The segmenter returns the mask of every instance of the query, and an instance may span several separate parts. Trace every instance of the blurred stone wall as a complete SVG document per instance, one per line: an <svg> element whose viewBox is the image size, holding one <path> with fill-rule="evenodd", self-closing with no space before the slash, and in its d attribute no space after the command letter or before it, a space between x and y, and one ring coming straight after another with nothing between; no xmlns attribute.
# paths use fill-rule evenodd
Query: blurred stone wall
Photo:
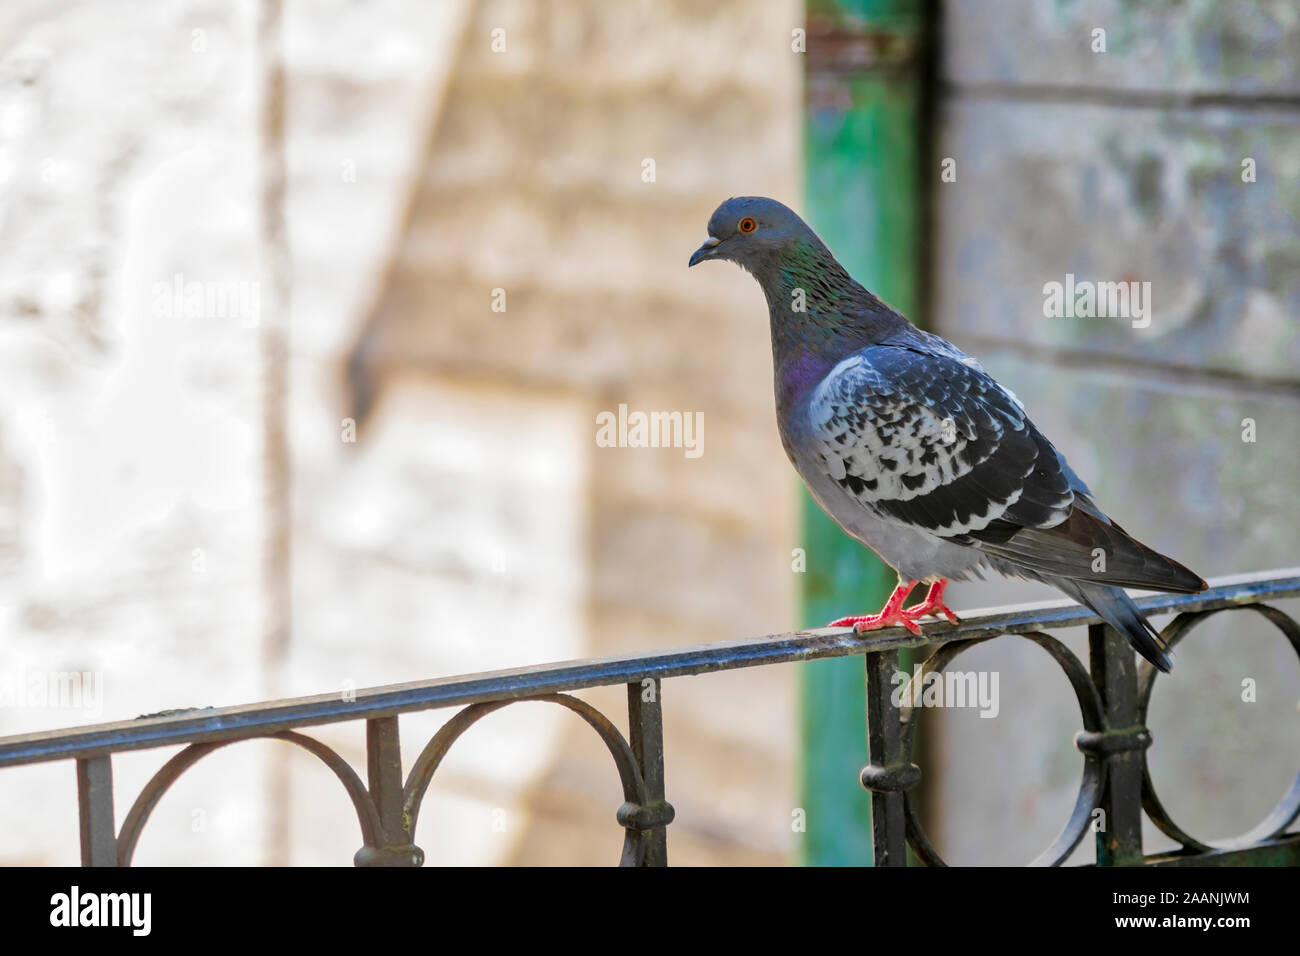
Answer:
<svg viewBox="0 0 1300 956"><path fill-rule="evenodd" d="M749 635L787 628L793 614L793 489L774 427L766 326L760 292L737 269L685 269L717 201L747 191L797 198L800 60L789 50L800 4L534 2L347 3L285 4L287 215L291 261L292 636L282 692L308 693ZM173 309L168 283L258 283L264 272L258 233L258 4L182 0L132 5L11 2L0 13L0 562L0 676L17 683L85 671L103 692L72 704L10 696L0 708L0 735L119 718L167 708L242 703L262 696L263 421L257 289L243 312ZM619 850L617 775L595 736L560 709L528 704L496 714L465 736L433 783L417 835L431 863L613 863ZM783 862L788 858L797 728L792 667L673 681L664 687L673 862ZM157 808L137 851L140 864L349 863L358 843L354 814L326 771L305 754L257 742L226 749L188 772ZM69 764L6 771L0 796L0 863L67 863L77 859L74 778ZM597 447L595 416L618 407L703 414L703 451ZM168 753L148 751L114 760L118 818ZM362 768L365 728L342 724L317 734ZM403 719L408 762L449 713ZM625 726L623 689L585 695ZM291 806L286 842L268 800Z"/></svg>
<svg viewBox="0 0 1300 956"><path fill-rule="evenodd" d="M447 490L471 498L499 486L503 521L446 528L437 546L446 555L479 555L459 572L472 586L490 579L493 553L508 590L499 600L461 600L467 666L504 640L519 640L512 663L630 652L769 632L787 626L793 610L793 488L774 428L767 329L760 291L736 269L685 269L715 204L733 194L797 195L800 64L788 47L799 4L482 3L471 17L385 289L356 344L349 375L364 435L358 453L398 414L393 403L425 381L444 382L448 417L477 416L484 401L496 402L503 424ZM783 862L789 851L796 716L792 668L782 667L669 682L664 689L668 790L678 813L669 841L675 862ZM546 819L519 832L506 859L519 862L608 862L618 843L610 811L620 801L607 752L582 723L563 715L550 765L534 779L520 809ZM556 427L578 426L574 480L584 495L582 548L576 555L521 551L511 543L546 504L519 474L531 465L518 443L529 415L544 415ZM701 450L596 447L596 416L624 405L631 411L677 411L704 419ZM553 590L556 574L581 581L571 592L581 628L518 599L521 592ZM622 687L588 695L612 715L626 710ZM431 814L425 844L433 848L451 832ZM515 773L506 764L496 769L498 792ZM409 640L435 644L443 638L416 629ZM493 804L484 803L472 826L486 827ZM446 476L457 464L445 458L428 466ZM431 497L423 482L407 494ZM414 440L400 454L420 455Z"/></svg>
<svg viewBox="0 0 1300 956"><path fill-rule="evenodd" d="M257 551L259 538L257 329L253 309L177 314L172 300L154 295L158 284L257 281L255 103L251 7L191 2L141 8L129 27L113 5L13 3L0 12L0 371L0 509L5 513L0 584L0 675L6 695L0 710L0 734L132 717L166 708L255 699L260 691ZM254 861L263 771L254 746L231 763L224 754L183 782L159 813L160 833L146 833L140 859L179 863L193 854L169 852L169 832L211 844L213 862ZM9 863L75 863L78 857L75 778L71 763L7 770L0 791L0 860ZM161 760L152 754L116 760L119 818ZM82 675L81 695L36 693L58 685L61 673ZM237 763L241 784L213 800L209 788Z"/></svg>
<svg viewBox="0 0 1300 956"><path fill-rule="evenodd" d="M1139 538L1209 576L1297 565L1300 506L1295 493L1300 399L1300 10L1293 2L1015 2L996 5L952 0L943 4L939 157L955 159L956 180L935 186L934 312L936 328L972 353L1022 400L1114 518ZM1242 834L1267 814L1300 768L1300 669L1280 634L1252 613L1210 619L1177 648L1173 675L1159 679L1150 716L1156 745L1148 752L1156 787L1176 821L1203 840ZM928 716L939 735L929 807L939 847L955 862L1022 863L1047 846L1069 816L1083 760L1069 744L1079 719L1065 678L1044 654L1006 637L962 655L957 667L1000 671L1003 702L998 720L955 711ZM1150 282L1151 314L1124 318L1044 317L1044 285L1067 277L1093 281ZM995 581L954 587L955 608L1051 597L1044 587ZM1148 825L1147 852L1170 848L1172 843ZM1257 702L1242 701L1242 680L1257 681ZM1074 633L1068 642L1086 662L1086 638Z"/></svg>

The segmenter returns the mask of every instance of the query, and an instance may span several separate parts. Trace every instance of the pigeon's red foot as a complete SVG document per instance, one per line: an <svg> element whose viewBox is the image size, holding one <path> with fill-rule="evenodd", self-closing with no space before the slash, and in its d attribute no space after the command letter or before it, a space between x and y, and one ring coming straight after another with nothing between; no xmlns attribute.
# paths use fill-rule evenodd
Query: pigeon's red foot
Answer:
<svg viewBox="0 0 1300 956"><path fill-rule="evenodd" d="M941 579L931 584L925 598L919 603L903 610L902 614L912 619L928 616L944 616L954 625L960 624L960 620L956 614L944 604L942 598L948 579Z"/></svg>
<svg viewBox="0 0 1300 956"><path fill-rule="evenodd" d="M912 618L902 611L898 611L891 615L882 612L874 615L858 615L844 617L829 623L827 627L852 626L857 634L897 626L901 626L918 636L922 634L921 628Z"/></svg>
<svg viewBox="0 0 1300 956"><path fill-rule="evenodd" d="M899 582L880 612L873 615L861 615L844 617L831 622L826 626L831 627L852 626L857 633L897 626L903 626L912 633L918 635L922 633L920 626L914 620L909 609L905 611L902 606L908 595L917 582Z"/></svg>

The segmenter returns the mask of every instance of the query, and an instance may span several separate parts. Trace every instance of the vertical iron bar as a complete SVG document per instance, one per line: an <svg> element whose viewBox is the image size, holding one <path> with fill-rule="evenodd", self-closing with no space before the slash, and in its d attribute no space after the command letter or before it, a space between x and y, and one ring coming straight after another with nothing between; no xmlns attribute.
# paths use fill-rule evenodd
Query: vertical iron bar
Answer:
<svg viewBox="0 0 1300 956"><path fill-rule="evenodd" d="M76 767L80 826L81 864L87 867L117 867L117 844L113 797L111 756L104 756L76 759Z"/></svg>
<svg viewBox="0 0 1300 956"><path fill-rule="evenodd" d="M366 728L368 790L377 812L382 830L382 847L363 847L354 858L358 866L421 866L424 861L423 851L415 846L404 811L404 792L398 716L367 719Z"/></svg>
<svg viewBox="0 0 1300 956"><path fill-rule="evenodd" d="M866 729L869 764L863 768L861 780L864 786L892 777L897 778L903 765L900 713L892 701L893 677L898 668L898 650L872 652L864 656L866 683ZM872 789L870 804L874 866L907 866L906 831L904 808L904 795L900 787Z"/></svg>
<svg viewBox="0 0 1300 956"><path fill-rule="evenodd" d="M367 720L366 726L368 786L382 825L386 841L392 844L406 841L402 819L403 789L398 717L387 717Z"/></svg>
<svg viewBox="0 0 1300 956"><path fill-rule="evenodd" d="M1142 863L1142 781L1143 755L1141 749L1114 749L1104 754L1107 773L1100 806L1104 814L1101 827L1096 834L1096 861L1099 866L1135 865ZM1107 732L1137 731L1137 680L1135 654L1125 638L1107 624L1089 626L1090 673L1100 695Z"/></svg>
<svg viewBox="0 0 1300 956"><path fill-rule="evenodd" d="M664 766L662 711L660 697L662 686L660 680L641 681L627 684L629 715L629 744L641 771L647 792L647 802L655 806L666 803ZM666 826L656 826L639 834L643 843L642 866L667 866Z"/></svg>

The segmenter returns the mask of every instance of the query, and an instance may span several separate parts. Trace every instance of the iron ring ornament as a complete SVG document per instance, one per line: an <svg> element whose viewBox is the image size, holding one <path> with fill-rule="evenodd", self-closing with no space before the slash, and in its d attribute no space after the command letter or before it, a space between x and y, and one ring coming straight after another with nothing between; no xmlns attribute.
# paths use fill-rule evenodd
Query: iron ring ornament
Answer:
<svg viewBox="0 0 1300 956"><path fill-rule="evenodd" d="M153 776L134 802L122 826L117 842L118 866L129 866L142 830L159 801L181 775L200 760L216 750L244 740L282 740L297 745L318 757L333 771L345 788L357 812L364 842L368 845L376 845L382 842L382 829L377 811L366 787L354 770L336 751L315 739L292 731L281 733L221 741L191 744L167 761Z"/></svg>
<svg viewBox="0 0 1300 956"><path fill-rule="evenodd" d="M879 787L879 768L870 765L863 769L861 783L868 789L902 789L908 842L920 861L929 866L948 866L926 836L920 821L914 786L920 779L920 771L911 760L919 714L915 706L905 705L900 708L902 761L911 772L901 786ZM1100 800L1106 777L1105 762L1096 750L1084 749L1083 778L1073 811L1065 827L1048 848L1032 862L1032 866L1060 866L1090 830L1092 811ZM1087 669L1072 651L1057 639L1039 631L1028 631L1017 635L1043 648L1064 671L1079 702L1085 733L1101 736L1104 731L1102 702ZM920 680L922 687L927 675L944 669L963 651L995 638L990 637L945 644L927 659L918 673L907 683L902 700L912 700L913 684Z"/></svg>
<svg viewBox="0 0 1300 956"><path fill-rule="evenodd" d="M1282 835L1300 814L1300 772L1280 801L1264 820L1243 835L1214 843L1198 840L1175 823L1156 793L1149 766L1144 755L1142 785L1143 808L1156 827L1183 847L1183 852L1195 853L1246 848ZM1281 631L1300 659L1300 625L1286 614L1269 605L1251 604L1238 607L1217 608L1180 614L1162 631L1162 639L1172 648L1200 623L1224 610L1251 610L1263 616ZM1143 662L1138 674L1137 708L1139 721L1145 726L1157 672L1150 664Z"/></svg>
<svg viewBox="0 0 1300 956"><path fill-rule="evenodd" d="M357 813L364 845L353 858L357 865L422 865L425 853L412 843L419 811L433 775L454 743L481 718L510 704L541 701L558 704L578 714L601 738L612 755L619 774L625 801L615 815L625 834L620 865L640 866L645 848L638 835L643 831L670 824L675 814L671 804L651 802L633 750L616 726L595 708L580 699L562 693L472 704L461 710L438 731L421 752L411 770L403 790L402 825L406 846L389 846L376 805L366 785L347 761L333 749L311 737L291 731L229 740L191 744L167 761L151 778L133 804L124 821L117 842L117 865L129 867L144 826L159 802L181 775L214 751L244 740L280 740L294 744L317 756L342 783Z"/></svg>
<svg viewBox="0 0 1300 956"><path fill-rule="evenodd" d="M1155 792L1146 753L1153 740L1146 726L1153 688L1159 672L1144 660L1138 670L1137 729L1111 729L1106 726L1102 701L1086 667L1061 641L1039 631L1016 634L1044 648L1064 671L1079 702L1084 728L1075 738L1076 746L1084 756L1083 777L1075 806L1062 832L1030 866L1061 866L1091 828L1093 810L1099 806L1106 782L1107 755L1130 750L1142 751L1142 806L1156 827L1183 847L1185 854L1242 849L1282 836L1300 814L1300 772L1274 810L1260 823L1243 835L1214 844L1196 839L1175 823ZM922 774L911 760L919 710L908 703L899 708L902 752L900 765L886 767L870 764L862 769L861 784L872 793L902 791L908 844L922 863L931 866L948 866L930 842L921 825L914 789ZM1197 625L1221 611L1249 609L1264 616L1283 633L1300 659L1300 624L1270 605L1252 604L1179 614L1160 635L1169 648L1173 648ZM925 661L920 672L908 681L901 699L913 701L913 685L935 671L943 671L961 651L995 638L989 637L945 644Z"/></svg>
<svg viewBox="0 0 1300 956"><path fill-rule="evenodd" d="M486 702L470 705L459 712L439 730L424 748L412 767L403 792L403 830L411 847L421 805L433 775L456 740L479 720L491 713L513 703L538 701L558 704L578 714L602 739L614 760L621 782L625 803L617 810L616 819L625 830L620 866L639 866L644 849L638 832L671 823L675 813L670 803L651 803L638 763L627 741L613 723L590 704L566 694L551 694L518 699ZM365 848L358 853L358 863L364 863Z"/></svg>

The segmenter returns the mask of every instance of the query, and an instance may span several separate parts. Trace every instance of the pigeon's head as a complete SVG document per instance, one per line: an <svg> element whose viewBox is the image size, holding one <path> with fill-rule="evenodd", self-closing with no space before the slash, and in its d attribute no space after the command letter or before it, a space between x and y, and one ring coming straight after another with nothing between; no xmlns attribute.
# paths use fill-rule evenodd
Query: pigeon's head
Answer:
<svg viewBox="0 0 1300 956"><path fill-rule="evenodd" d="M708 224L708 239L690 256L689 267L707 259L719 259L733 262L759 276L767 266L782 261L793 247L810 239L820 245L813 232L796 213L781 203L765 197L736 197L723 202L713 213Z"/></svg>

